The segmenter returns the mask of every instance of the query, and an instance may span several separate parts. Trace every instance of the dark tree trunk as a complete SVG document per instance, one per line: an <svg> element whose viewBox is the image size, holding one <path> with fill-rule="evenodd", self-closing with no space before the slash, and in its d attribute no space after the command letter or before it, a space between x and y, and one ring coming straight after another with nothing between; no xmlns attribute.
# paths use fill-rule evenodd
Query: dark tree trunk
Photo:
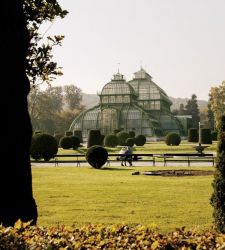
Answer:
<svg viewBox="0 0 225 250"><path fill-rule="evenodd" d="M27 98L30 89L30 85L25 73L27 49L29 45L29 39L23 14L22 0L3 0L0 4L2 8L0 16L1 30L0 48L1 70L0 86L1 128L1 132L0 151L1 155L0 168L0 223L6 226L13 225L19 218L23 221L32 221L33 224L36 224L37 218L37 209L35 201L33 197L32 188L32 182L31 167L29 154L32 132L30 118L28 113Z"/></svg>

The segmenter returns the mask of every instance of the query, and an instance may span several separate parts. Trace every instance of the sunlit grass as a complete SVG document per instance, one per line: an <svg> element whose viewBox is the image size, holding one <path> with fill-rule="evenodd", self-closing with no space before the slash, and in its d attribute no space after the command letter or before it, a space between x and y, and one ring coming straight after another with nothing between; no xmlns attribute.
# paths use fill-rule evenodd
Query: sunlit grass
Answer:
<svg viewBox="0 0 225 250"><path fill-rule="evenodd" d="M155 170L161 168L151 167L129 167L125 168L117 167L105 167L99 171L87 166L85 167L33 167L32 171L33 175L33 186L34 194L38 207L39 215L38 224L43 225L50 226L58 224L73 225L71 224L81 225L88 223L105 223L103 224L121 223L149 225L154 227L158 227L160 231L169 231L175 228L185 226L188 228L196 227L200 229L208 228L212 226L212 208L209 201L212 191L211 183L214 176L188 177L166 177L139 175L131 175L135 171ZM214 169L211 167L192 167L195 169ZM175 167L176 170L182 167Z"/></svg>

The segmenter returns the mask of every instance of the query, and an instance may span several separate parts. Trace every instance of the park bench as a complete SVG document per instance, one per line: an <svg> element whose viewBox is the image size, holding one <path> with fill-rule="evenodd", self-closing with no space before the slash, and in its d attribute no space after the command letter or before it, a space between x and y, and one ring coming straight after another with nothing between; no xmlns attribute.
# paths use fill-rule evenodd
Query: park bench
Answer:
<svg viewBox="0 0 225 250"><path fill-rule="evenodd" d="M65 154L59 155L60 154L56 155L55 154L54 160L55 166L58 166L59 163L76 163L78 168L79 165L80 167L80 163L85 162L86 162L85 154ZM68 160L66 159L66 160L62 158L71 158Z"/></svg>
<svg viewBox="0 0 225 250"><path fill-rule="evenodd" d="M132 160L132 162L142 161L143 162L152 162L153 166L155 166L155 155L153 154L108 154L107 166L108 165L110 165L110 162L121 161L120 158L121 157L126 156L128 158L130 157Z"/></svg>
<svg viewBox="0 0 225 250"><path fill-rule="evenodd" d="M159 157L163 158L164 164L164 166L166 166L168 162L187 162L188 164L189 167L191 163L192 162L211 162L213 165L214 167L215 157L213 154L206 154L188 153L176 153L178 154L170 153L165 153L167 154L163 154L160 156Z"/></svg>

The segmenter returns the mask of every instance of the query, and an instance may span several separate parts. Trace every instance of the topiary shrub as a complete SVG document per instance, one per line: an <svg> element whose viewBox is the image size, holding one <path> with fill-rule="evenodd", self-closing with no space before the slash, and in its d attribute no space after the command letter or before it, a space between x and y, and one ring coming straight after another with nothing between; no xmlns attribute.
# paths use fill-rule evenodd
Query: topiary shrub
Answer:
<svg viewBox="0 0 225 250"><path fill-rule="evenodd" d="M35 130L33 134L36 135L34 134L39 134L43 132L39 130Z"/></svg>
<svg viewBox="0 0 225 250"><path fill-rule="evenodd" d="M58 145L60 145L60 140L63 136L63 135L59 133L60 134L54 134L54 138L56 139Z"/></svg>
<svg viewBox="0 0 225 250"><path fill-rule="evenodd" d="M134 142L136 145L137 146L143 146L146 142L146 137L143 135L139 135L135 137Z"/></svg>
<svg viewBox="0 0 225 250"><path fill-rule="evenodd" d="M70 137L72 141L72 148L75 150L79 147L80 143L80 139L76 136L70 136Z"/></svg>
<svg viewBox="0 0 225 250"><path fill-rule="evenodd" d="M179 134L172 132L171 132L167 134L165 138L165 142L167 145L178 146L180 144L181 140L181 138Z"/></svg>
<svg viewBox="0 0 225 250"><path fill-rule="evenodd" d="M123 146L127 145L126 144L126 141L128 137L129 139L129 134L126 132L122 131L116 134L116 135L118 139L118 145Z"/></svg>
<svg viewBox="0 0 225 250"><path fill-rule="evenodd" d="M217 141L218 134L217 131L212 131L211 133L212 139L213 141Z"/></svg>
<svg viewBox="0 0 225 250"><path fill-rule="evenodd" d="M82 131L80 130L74 130L73 133L73 135L79 138L81 144L82 142L83 144L83 140Z"/></svg>
<svg viewBox="0 0 225 250"><path fill-rule="evenodd" d="M94 130L89 130L87 142L87 148L91 147L95 145L102 145L102 138L100 130L96 130L98 129Z"/></svg>
<svg viewBox="0 0 225 250"><path fill-rule="evenodd" d="M107 150L103 147L98 145L91 146L93 147L88 148L86 155L86 159L89 164L93 167L97 169L101 168L106 162L108 158L108 154Z"/></svg>
<svg viewBox="0 0 225 250"><path fill-rule="evenodd" d="M211 204L214 208L213 212L214 222L216 229L222 233L225 233L225 205L224 207L225 201L225 191L224 193L225 187L225 116L222 116L220 121L218 125L218 138L217 151L216 168L212 185L213 187L213 193L211 197Z"/></svg>
<svg viewBox="0 0 225 250"><path fill-rule="evenodd" d="M105 135L101 134L100 140L101 144L99 145L104 146L104 143Z"/></svg>
<svg viewBox="0 0 225 250"><path fill-rule="evenodd" d="M127 138L126 142L126 146L128 146L133 147L134 145L134 138Z"/></svg>
<svg viewBox="0 0 225 250"><path fill-rule="evenodd" d="M112 132L115 134L116 134L122 131L120 130L122 129L116 129Z"/></svg>
<svg viewBox="0 0 225 250"><path fill-rule="evenodd" d="M42 158L46 161L51 160L49 159L54 158L55 154L57 154L58 150L58 145L56 139L51 135L43 133L37 133L39 134L35 134L32 138L30 150L30 154L32 158L37 160Z"/></svg>
<svg viewBox="0 0 225 250"><path fill-rule="evenodd" d="M65 136L72 136L73 134L73 132L71 131L66 131L65 134Z"/></svg>
<svg viewBox="0 0 225 250"><path fill-rule="evenodd" d="M204 144L212 144L212 142L211 129L207 128L202 128L201 131L201 136L202 134L201 139L202 139L201 143Z"/></svg>
<svg viewBox="0 0 225 250"><path fill-rule="evenodd" d="M160 128L156 128L154 129L154 133L157 137L161 137L165 135L162 129Z"/></svg>
<svg viewBox="0 0 225 250"><path fill-rule="evenodd" d="M118 137L114 134L109 134L111 135L107 135L104 139L104 145L107 147L116 147L118 144Z"/></svg>
<svg viewBox="0 0 225 250"><path fill-rule="evenodd" d="M128 134L129 134L129 138L135 138L135 132L133 131L129 131Z"/></svg>
<svg viewBox="0 0 225 250"><path fill-rule="evenodd" d="M73 147L73 139L72 141L71 136L65 136L61 138L59 143L60 147L62 147L64 149L69 149Z"/></svg>
<svg viewBox="0 0 225 250"><path fill-rule="evenodd" d="M192 128L188 129L188 142L198 142L199 138L198 137L198 130L195 128Z"/></svg>

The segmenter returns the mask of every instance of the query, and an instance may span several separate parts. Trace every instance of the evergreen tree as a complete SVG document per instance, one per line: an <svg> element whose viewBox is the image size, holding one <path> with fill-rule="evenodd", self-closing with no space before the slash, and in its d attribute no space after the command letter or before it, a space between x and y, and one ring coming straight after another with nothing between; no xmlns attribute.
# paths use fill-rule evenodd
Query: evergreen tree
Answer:
<svg viewBox="0 0 225 250"><path fill-rule="evenodd" d="M211 199L211 205L213 206L214 210L213 212L214 222L217 230L225 234L225 191L224 193L225 187L225 116L222 116L222 117L219 124L218 125L218 129L219 135L217 149L217 157L216 170L214 180L212 184L214 190Z"/></svg>
<svg viewBox="0 0 225 250"><path fill-rule="evenodd" d="M194 93L191 97L190 101L189 99L185 107L186 111L187 116L188 115L191 115L192 117L192 127L194 128L198 128L200 119L200 115L197 101L197 97Z"/></svg>

